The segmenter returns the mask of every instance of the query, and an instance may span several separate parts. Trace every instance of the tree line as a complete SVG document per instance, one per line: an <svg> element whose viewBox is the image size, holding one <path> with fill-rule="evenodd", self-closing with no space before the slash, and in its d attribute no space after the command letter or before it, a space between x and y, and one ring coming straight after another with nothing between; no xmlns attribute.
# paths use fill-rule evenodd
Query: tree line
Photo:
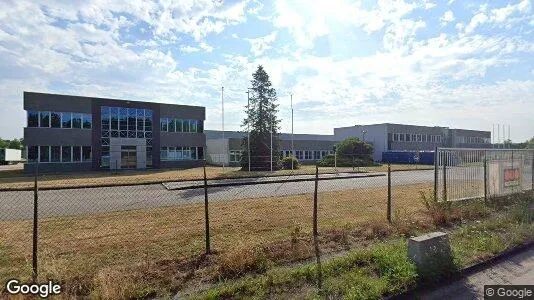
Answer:
<svg viewBox="0 0 534 300"><path fill-rule="evenodd" d="M16 139L16 138L11 140L7 139L4 139L0 138L0 148L18 149L22 150L23 149L24 141L21 137L21 139Z"/></svg>

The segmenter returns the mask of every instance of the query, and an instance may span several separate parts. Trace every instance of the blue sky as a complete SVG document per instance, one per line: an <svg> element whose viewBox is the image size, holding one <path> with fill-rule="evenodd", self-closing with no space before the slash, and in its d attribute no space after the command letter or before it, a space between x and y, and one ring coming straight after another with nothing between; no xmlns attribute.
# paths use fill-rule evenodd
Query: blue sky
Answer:
<svg viewBox="0 0 534 300"><path fill-rule="evenodd" d="M534 135L534 10L531 0L476 1L444 0L395 1L391 0L371 1L229 1L183 0L177 1L101 0L43 1L3 0L0 4L0 102L0 138L21 137L25 119L22 103L22 91L33 91L198 105L207 107L206 129L221 129L221 86L225 86L225 129L239 130L251 75L260 63L264 66L277 90L282 130L290 131L290 96L292 92L295 112L295 132L332 134L334 127L387 122L488 130L497 123L510 125L512 140L522 141Z"/></svg>

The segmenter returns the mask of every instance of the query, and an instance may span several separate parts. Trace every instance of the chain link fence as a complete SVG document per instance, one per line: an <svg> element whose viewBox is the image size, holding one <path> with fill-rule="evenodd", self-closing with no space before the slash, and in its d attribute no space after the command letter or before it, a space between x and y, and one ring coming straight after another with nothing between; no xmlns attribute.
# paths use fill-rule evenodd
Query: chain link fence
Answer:
<svg viewBox="0 0 534 300"><path fill-rule="evenodd" d="M78 178L35 173L33 177L16 178L0 178L0 279L4 282L9 278L32 280L54 279L64 284L64 292L71 297L85 297L96 295L105 298L127 298L151 295L153 290L179 290L193 280L203 282L240 276L250 272L266 270L272 264L290 263L315 258L319 264L322 253L341 251L360 246L363 240L390 235L391 223L425 221L425 208L420 194L433 194L435 170L396 170L394 166L386 166L379 170L352 172L352 168L342 169L309 167L312 171L299 174L260 173L279 176L245 176L237 171L218 172L219 168L206 167L187 170L162 170L148 181L146 172L122 171L101 176L88 174ZM457 180L449 182L449 186L457 184Z"/></svg>

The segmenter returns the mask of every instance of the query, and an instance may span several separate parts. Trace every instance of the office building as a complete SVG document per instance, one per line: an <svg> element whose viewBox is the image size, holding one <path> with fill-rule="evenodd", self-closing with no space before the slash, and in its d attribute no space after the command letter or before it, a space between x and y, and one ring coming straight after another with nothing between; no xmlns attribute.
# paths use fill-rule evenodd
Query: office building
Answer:
<svg viewBox="0 0 534 300"><path fill-rule="evenodd" d="M27 112L27 125L24 129L24 141L27 151L27 160L24 171L32 172L38 162L40 172L50 172L117 169L175 168L199 166L203 164L205 144L204 126L205 114L204 107L145 102L89 97L84 97L30 92L24 92L24 108Z"/></svg>

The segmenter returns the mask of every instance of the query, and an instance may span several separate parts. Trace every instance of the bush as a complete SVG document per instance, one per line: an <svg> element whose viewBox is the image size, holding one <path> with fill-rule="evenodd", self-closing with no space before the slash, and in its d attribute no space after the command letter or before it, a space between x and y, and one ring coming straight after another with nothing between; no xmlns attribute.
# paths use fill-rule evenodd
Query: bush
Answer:
<svg viewBox="0 0 534 300"><path fill-rule="evenodd" d="M292 162L293 164L293 169L298 169L299 167L299 161L294 157L285 157L281 160L282 168L285 169L292 169Z"/></svg>
<svg viewBox="0 0 534 300"><path fill-rule="evenodd" d="M374 166L375 164L371 158L355 158L353 161L353 158L344 156L337 156L337 167L357 167ZM317 164L322 167L335 167L335 159L334 155L327 155Z"/></svg>

